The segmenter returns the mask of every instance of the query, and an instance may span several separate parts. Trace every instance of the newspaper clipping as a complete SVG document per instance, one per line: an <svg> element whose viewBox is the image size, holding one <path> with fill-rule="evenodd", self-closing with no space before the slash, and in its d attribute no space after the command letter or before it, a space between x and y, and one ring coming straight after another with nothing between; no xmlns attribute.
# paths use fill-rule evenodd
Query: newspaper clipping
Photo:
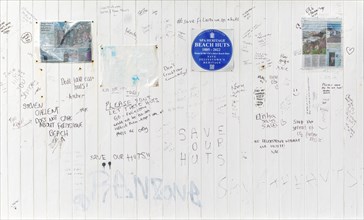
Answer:
<svg viewBox="0 0 364 220"><path fill-rule="evenodd" d="M302 50L303 54L303 67L306 68L342 67L342 49L341 40L342 24L341 20L310 20L302 19L302 29L303 37L302 35L303 46Z"/></svg>
<svg viewBox="0 0 364 220"><path fill-rule="evenodd" d="M40 22L40 48L41 62L92 62L92 50L91 21L69 22L64 21L62 22Z"/></svg>

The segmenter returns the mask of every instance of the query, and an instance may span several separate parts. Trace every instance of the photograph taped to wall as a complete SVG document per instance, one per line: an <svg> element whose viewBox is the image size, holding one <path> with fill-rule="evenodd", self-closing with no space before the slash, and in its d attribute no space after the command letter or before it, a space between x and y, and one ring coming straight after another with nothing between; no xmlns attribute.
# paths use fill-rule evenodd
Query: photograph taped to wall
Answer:
<svg viewBox="0 0 364 220"><path fill-rule="evenodd" d="M40 56L41 62L92 62L92 42L91 25L91 21L87 21L71 22L64 21L60 22L40 22Z"/></svg>
<svg viewBox="0 0 364 220"><path fill-rule="evenodd" d="M158 86L158 68L157 47L154 45L149 45L143 46L137 45L139 46L102 46L100 52L100 69L102 76L102 86L120 86L124 87L141 86Z"/></svg>
<svg viewBox="0 0 364 220"><path fill-rule="evenodd" d="M314 19L316 20L308 19L302 19L302 43L303 65L304 68L312 68L335 67L342 67L342 46L341 42L342 32L342 24L341 20L333 19Z"/></svg>
<svg viewBox="0 0 364 220"><path fill-rule="evenodd" d="M224 30L211 29L203 30L192 29L192 46L191 50L192 56L192 66L191 64L192 71L232 71L233 69L233 30L228 29Z"/></svg>

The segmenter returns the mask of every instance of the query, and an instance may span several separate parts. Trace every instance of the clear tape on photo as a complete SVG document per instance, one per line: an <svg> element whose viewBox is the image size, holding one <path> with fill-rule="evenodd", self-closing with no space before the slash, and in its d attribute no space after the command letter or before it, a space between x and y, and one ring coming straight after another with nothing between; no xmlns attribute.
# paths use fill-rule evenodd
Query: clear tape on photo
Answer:
<svg viewBox="0 0 364 220"><path fill-rule="evenodd" d="M159 83L158 59L157 54L158 47L155 45L139 45L137 46L100 46L100 60L101 85L104 87L156 87Z"/></svg>

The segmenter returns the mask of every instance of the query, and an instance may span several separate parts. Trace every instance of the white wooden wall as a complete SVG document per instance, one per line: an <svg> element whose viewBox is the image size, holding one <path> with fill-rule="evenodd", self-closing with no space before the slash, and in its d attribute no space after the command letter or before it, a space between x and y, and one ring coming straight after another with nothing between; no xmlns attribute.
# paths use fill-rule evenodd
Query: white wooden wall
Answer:
<svg viewBox="0 0 364 220"><path fill-rule="evenodd" d="M2 23L10 22L9 32L1 30L1 100L1 194L0 206L1 218L101 218L306 218L363 218L363 1L149 1L37 1L4 1L0 4ZM100 78L98 55L99 45L134 45L155 44L159 45L160 79L159 87L121 89L102 87L97 83ZM34 62L37 44L36 21L54 21L92 20L94 62L82 64L48 64ZM343 69L302 70L300 19L305 17L343 18ZM209 28L234 29L234 72L191 72L191 30ZM145 105L151 114L148 118L130 126L125 135L115 136L113 115L105 110L107 102L131 101L148 96L155 102ZM74 123L82 123L81 128L66 129L67 133L54 139L52 128L40 127L38 122L43 116L39 116L40 109L50 109L47 120L57 114L56 124L61 122L61 116L71 116ZM64 85L61 79L80 77L89 79L84 89L75 89L76 82ZM20 38L25 31L33 34L33 40L28 43ZM267 141L284 141L275 148ZM288 60L287 65L282 67L280 59ZM139 153L140 158L126 158ZM309 6L318 13L309 13ZM269 120L259 120L263 114Z"/></svg>

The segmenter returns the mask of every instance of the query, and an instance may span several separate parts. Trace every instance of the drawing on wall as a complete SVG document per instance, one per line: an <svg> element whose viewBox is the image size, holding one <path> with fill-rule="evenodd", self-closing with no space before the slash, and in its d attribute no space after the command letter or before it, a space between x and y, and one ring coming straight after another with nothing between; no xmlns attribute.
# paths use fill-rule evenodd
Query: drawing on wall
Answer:
<svg viewBox="0 0 364 220"><path fill-rule="evenodd" d="M302 41L303 63L303 67L307 68L324 67L341 67L342 63L342 56L341 35L342 29L341 20L318 20L302 19Z"/></svg>
<svg viewBox="0 0 364 220"><path fill-rule="evenodd" d="M139 86L154 86L158 85L158 70L157 47L154 45L138 46L101 46L100 59L100 69L102 76L102 85L107 86L122 86L126 87Z"/></svg>
<svg viewBox="0 0 364 220"><path fill-rule="evenodd" d="M231 41L233 32L232 30L222 30L210 29L201 31L201 30L192 29L192 37L193 41L192 46L192 71L233 71L233 46Z"/></svg>
<svg viewBox="0 0 364 220"><path fill-rule="evenodd" d="M61 21L63 22L40 22L40 50L41 62L92 62L92 42L91 25L91 21L87 21L71 22Z"/></svg>

